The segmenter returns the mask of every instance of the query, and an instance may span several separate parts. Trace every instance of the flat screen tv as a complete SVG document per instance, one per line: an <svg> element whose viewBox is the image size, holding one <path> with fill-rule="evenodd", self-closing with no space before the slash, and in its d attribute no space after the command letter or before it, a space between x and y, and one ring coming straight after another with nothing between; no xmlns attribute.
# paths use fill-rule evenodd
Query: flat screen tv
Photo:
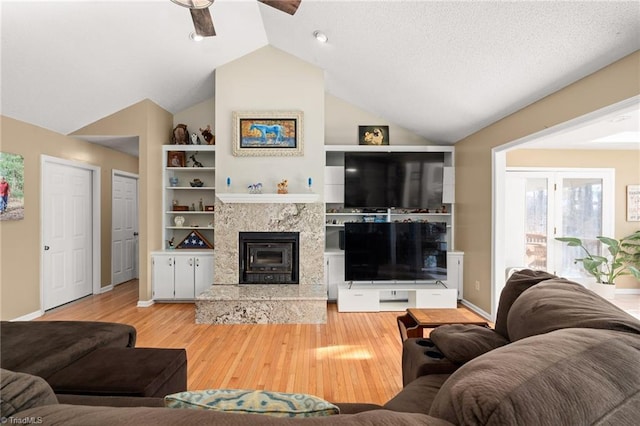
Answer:
<svg viewBox="0 0 640 426"><path fill-rule="evenodd" d="M344 206L348 208L438 208L442 205L444 153L440 152L345 152L345 189Z"/></svg>
<svg viewBox="0 0 640 426"><path fill-rule="evenodd" d="M447 260L446 223L388 222L384 223L345 223L345 281L445 281L447 277Z"/></svg>

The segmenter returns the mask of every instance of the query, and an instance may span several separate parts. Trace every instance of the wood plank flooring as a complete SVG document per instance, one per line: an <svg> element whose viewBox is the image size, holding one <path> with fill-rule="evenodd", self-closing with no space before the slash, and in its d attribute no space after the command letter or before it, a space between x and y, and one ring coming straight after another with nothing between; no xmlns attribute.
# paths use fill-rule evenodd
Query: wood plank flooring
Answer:
<svg viewBox="0 0 640 426"><path fill-rule="evenodd" d="M396 319L398 312L369 313L338 313L335 304L329 304L327 324L209 325L195 325L194 304L156 304L148 308L137 308L138 282L134 280L116 287L113 291L100 295L91 296L48 312L38 320L88 320L107 321L131 324L138 330L137 347L186 348L188 360L188 389L227 388L262 389L285 392L296 392L312 394L333 402L366 402L384 404L402 388L401 367L401 344Z"/></svg>

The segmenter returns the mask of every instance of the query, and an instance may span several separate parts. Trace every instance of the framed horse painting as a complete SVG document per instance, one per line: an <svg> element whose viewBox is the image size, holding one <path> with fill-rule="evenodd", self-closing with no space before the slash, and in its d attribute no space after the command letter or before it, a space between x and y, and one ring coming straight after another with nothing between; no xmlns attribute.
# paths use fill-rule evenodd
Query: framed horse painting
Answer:
<svg viewBox="0 0 640 426"><path fill-rule="evenodd" d="M233 112L234 133L233 138L233 155L238 156L303 156L303 111L255 111L253 112Z"/></svg>

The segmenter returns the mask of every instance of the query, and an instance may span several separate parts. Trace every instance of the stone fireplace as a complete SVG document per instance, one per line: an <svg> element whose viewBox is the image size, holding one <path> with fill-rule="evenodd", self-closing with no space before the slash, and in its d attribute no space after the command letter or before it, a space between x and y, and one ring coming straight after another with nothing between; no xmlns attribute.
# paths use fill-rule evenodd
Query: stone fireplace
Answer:
<svg viewBox="0 0 640 426"><path fill-rule="evenodd" d="M285 202L292 197L277 197L271 202L235 202L223 196L216 198L215 213L214 257L214 285L196 299L196 323L213 324L258 323L326 323L326 311L327 295L324 280L324 204L316 202ZM251 261L251 252L257 261L253 272L249 274L241 272L243 262ZM298 266L297 271L285 272L288 254ZM280 234L285 241L267 242L274 234ZM250 241L248 246L244 246L247 235ZM295 252L292 245L297 245Z"/></svg>

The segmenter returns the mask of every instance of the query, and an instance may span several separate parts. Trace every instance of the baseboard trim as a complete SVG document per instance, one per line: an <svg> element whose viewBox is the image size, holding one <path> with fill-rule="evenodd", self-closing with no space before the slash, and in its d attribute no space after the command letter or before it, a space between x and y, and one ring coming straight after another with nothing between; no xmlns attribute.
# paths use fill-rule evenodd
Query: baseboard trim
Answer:
<svg viewBox="0 0 640 426"><path fill-rule="evenodd" d="M113 285L107 285L109 286L101 287L99 294L101 294L105 293L109 291L112 291L114 287Z"/></svg>
<svg viewBox="0 0 640 426"><path fill-rule="evenodd" d="M145 308L150 307L155 304L154 300L150 300L144 301L139 300L137 303L137 307L141 308Z"/></svg>
<svg viewBox="0 0 640 426"><path fill-rule="evenodd" d="M623 288L621 289L617 289L615 290L615 294L626 295L640 295L640 289L627 288Z"/></svg>
<svg viewBox="0 0 640 426"><path fill-rule="evenodd" d="M40 310L21 316L17 318L10 320L11 322L18 321L30 321L39 317L43 316L44 312L41 310Z"/></svg>
<svg viewBox="0 0 640 426"><path fill-rule="evenodd" d="M464 299L459 302L479 315L486 319L490 321L492 321L491 316L492 315L488 313L472 303Z"/></svg>

